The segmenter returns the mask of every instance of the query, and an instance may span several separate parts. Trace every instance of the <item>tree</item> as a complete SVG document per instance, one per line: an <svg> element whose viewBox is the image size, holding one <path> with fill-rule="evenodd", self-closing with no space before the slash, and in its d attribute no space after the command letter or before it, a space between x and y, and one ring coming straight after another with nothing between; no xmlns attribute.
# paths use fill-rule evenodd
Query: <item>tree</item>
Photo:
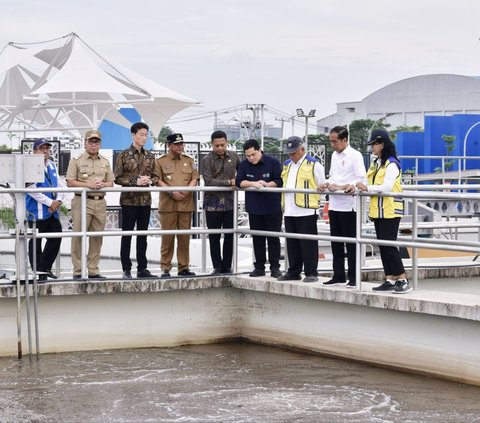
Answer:
<svg viewBox="0 0 480 423"><path fill-rule="evenodd" d="M401 125L390 131L390 136L392 140L395 140L398 132L421 132L425 131L419 126L411 126Z"/></svg>
<svg viewBox="0 0 480 423"><path fill-rule="evenodd" d="M453 151L455 147L455 144L456 136L443 134L441 137L445 144L447 155L447 156L451 156ZM444 162L444 166L445 170L450 170L455 162L453 160L449 160Z"/></svg>
<svg viewBox="0 0 480 423"><path fill-rule="evenodd" d="M283 141L276 138L265 136L264 139L264 151L268 153L281 153L282 151L281 145L282 146L283 145Z"/></svg>
<svg viewBox="0 0 480 423"><path fill-rule="evenodd" d="M366 142L367 144L370 129L374 130L381 129L387 130L391 125L383 122L377 122L370 119L359 119L351 122L349 127L349 131L350 145L364 154L366 151ZM376 125L373 127L374 123Z"/></svg>
<svg viewBox="0 0 480 423"><path fill-rule="evenodd" d="M163 126L158 136L159 137L153 137L154 142L154 146L158 143L159 145L155 147L160 147L160 144L165 144L167 140L167 136L172 134L175 132L168 126Z"/></svg>

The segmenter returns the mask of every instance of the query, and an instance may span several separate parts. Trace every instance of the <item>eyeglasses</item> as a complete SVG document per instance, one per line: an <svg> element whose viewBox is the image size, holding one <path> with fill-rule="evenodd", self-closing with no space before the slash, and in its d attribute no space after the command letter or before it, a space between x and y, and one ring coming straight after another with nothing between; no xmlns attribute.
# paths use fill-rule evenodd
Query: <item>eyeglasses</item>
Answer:
<svg viewBox="0 0 480 423"><path fill-rule="evenodd" d="M90 144L100 144L101 142L101 140L93 138L94 139L89 139L86 141Z"/></svg>

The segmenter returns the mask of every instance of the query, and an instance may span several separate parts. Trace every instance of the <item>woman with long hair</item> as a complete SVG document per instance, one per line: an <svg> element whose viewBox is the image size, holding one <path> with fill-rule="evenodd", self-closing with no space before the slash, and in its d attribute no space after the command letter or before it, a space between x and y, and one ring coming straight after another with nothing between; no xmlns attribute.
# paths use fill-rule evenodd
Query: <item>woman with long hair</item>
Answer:
<svg viewBox="0 0 480 423"><path fill-rule="evenodd" d="M374 130L367 145L371 145L373 153L376 157L367 173L368 186L359 181L356 188L373 193L392 192L397 193L402 192L401 183L401 165L397 155L395 145L390 139L388 132L384 130ZM403 201L400 197L380 196L372 196L370 200L369 218L373 221L378 239L396 241L400 222L404 209ZM380 253L385 275L385 281L380 285L372 289L377 292L392 291L396 293L405 293L413 290L406 277L404 266L397 247L380 245Z"/></svg>

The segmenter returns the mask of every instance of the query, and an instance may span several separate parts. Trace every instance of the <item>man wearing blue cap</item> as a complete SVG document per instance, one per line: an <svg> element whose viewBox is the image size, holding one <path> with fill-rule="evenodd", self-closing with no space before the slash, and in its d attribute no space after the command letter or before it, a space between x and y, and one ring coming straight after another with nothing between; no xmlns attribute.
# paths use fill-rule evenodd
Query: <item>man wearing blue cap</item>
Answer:
<svg viewBox="0 0 480 423"><path fill-rule="evenodd" d="M59 218L59 211L64 198L64 193L48 192L42 193L38 192L26 194L26 199L27 219L31 228L34 222L40 233L55 232L62 232L62 227ZM48 238L42 251L42 238L37 238L35 247L36 261L36 271L41 272L38 276L38 280L45 280L49 277L57 280L57 276L52 271L52 266L58 254L61 243L61 238ZM46 140L42 138L34 140L33 149L34 154L43 155L45 164L44 174L45 180L29 187L39 188L64 187L54 163L50 160L51 144ZM32 238L29 242L29 258L32 269L34 268L33 261L34 250Z"/></svg>

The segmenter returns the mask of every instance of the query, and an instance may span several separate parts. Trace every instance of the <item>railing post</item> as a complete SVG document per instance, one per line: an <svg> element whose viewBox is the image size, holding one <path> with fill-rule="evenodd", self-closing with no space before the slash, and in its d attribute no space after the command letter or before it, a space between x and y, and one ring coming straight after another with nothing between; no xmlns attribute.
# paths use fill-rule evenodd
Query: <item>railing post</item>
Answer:
<svg viewBox="0 0 480 423"><path fill-rule="evenodd" d="M86 223L87 196L86 190L81 191L81 230L82 234L81 243L81 252L82 250L81 259L81 272L82 278L87 278L87 265L86 261L87 253L87 241L86 230L87 232Z"/></svg>
<svg viewBox="0 0 480 423"><path fill-rule="evenodd" d="M357 193L355 201L356 201L356 244L356 248L355 252L356 256L356 267L355 271L356 275L355 277L356 287L357 291L361 291L361 282L362 276L361 278L362 245L360 242L362 227L361 221L362 217L362 210L363 204L361 195Z"/></svg>
<svg viewBox="0 0 480 423"><path fill-rule="evenodd" d="M417 198L413 198L412 201L412 240L414 243L417 241L418 233L418 209ZM416 246L412 246L412 285L414 289L418 289L418 251Z"/></svg>
<svg viewBox="0 0 480 423"><path fill-rule="evenodd" d="M206 238L207 236L204 232L201 236L202 253L201 258L201 270L203 273L206 272L206 251L207 245ZM202 228L206 230L206 212L202 207L201 219L202 217Z"/></svg>
<svg viewBox="0 0 480 423"><path fill-rule="evenodd" d="M233 248L233 272L237 274L238 258L238 235L239 237L238 228L238 207L234 207L233 210L233 226L235 233L234 231ZM233 198L234 203L232 204L237 205L238 205L238 190L234 188L233 192L234 200Z"/></svg>

